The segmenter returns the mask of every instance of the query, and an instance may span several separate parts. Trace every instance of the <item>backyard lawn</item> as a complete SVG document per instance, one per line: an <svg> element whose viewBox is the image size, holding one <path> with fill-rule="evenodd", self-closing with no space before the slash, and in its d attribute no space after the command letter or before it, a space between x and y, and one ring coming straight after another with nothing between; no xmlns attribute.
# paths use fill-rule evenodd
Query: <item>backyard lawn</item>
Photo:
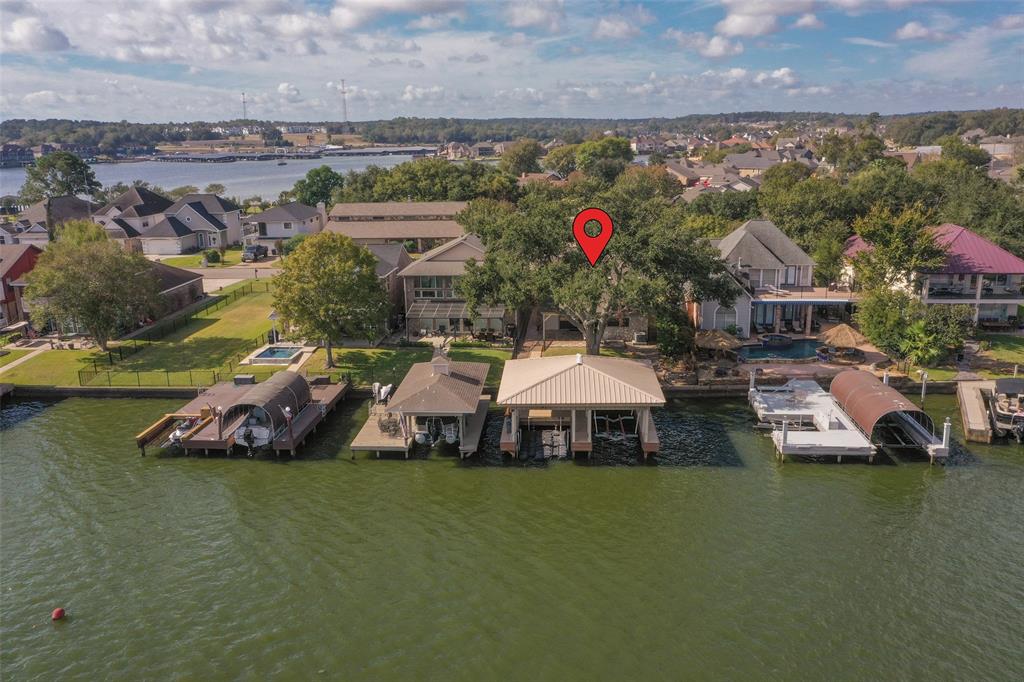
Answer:
<svg viewBox="0 0 1024 682"><path fill-rule="evenodd" d="M33 351L26 349L9 349L11 350L1 351L3 353L0 357L0 368L28 354Z"/></svg>
<svg viewBox="0 0 1024 682"><path fill-rule="evenodd" d="M1019 365L1024 369L1024 336L1005 334L979 334L978 339L990 345L978 355L978 364L986 375L994 376L1012 374L1013 365Z"/></svg>
<svg viewBox="0 0 1024 682"><path fill-rule="evenodd" d="M399 384L413 363L430 361L433 349L422 347L404 348L377 348L359 349L347 348L333 351L336 367L329 373L351 375L355 384L366 385L375 382ZM455 348L450 351L450 358L457 361L483 362L491 365L488 375L488 383L494 385L499 383L504 362L512 356L508 350L484 348ZM324 366L326 358L324 349L318 349L303 367L311 375L326 370Z"/></svg>
<svg viewBox="0 0 1024 682"><path fill-rule="evenodd" d="M171 266L185 268L198 268L202 266L203 252L201 251L196 253L182 256L174 256L166 258L162 258L160 262ZM241 263L242 247L229 247L224 254L222 262L218 263L210 263L209 267L222 267L234 265Z"/></svg>
<svg viewBox="0 0 1024 682"><path fill-rule="evenodd" d="M552 346L543 352L543 357L547 357L571 355L585 352L585 346ZM600 354L603 356L622 357L631 357L630 354L619 349L602 346Z"/></svg>
<svg viewBox="0 0 1024 682"><path fill-rule="evenodd" d="M78 371L82 369L92 369L94 361L105 365L106 354L95 350L49 350L1 374L0 381L5 383L43 385L74 386L79 385Z"/></svg>

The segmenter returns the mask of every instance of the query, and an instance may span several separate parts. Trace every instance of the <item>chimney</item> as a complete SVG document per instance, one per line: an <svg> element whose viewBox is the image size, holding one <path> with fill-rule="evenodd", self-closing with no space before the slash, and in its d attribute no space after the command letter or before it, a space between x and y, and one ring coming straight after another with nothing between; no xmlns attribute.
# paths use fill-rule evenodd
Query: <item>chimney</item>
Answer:
<svg viewBox="0 0 1024 682"><path fill-rule="evenodd" d="M450 375L450 362L442 349L437 349L431 361L432 375Z"/></svg>
<svg viewBox="0 0 1024 682"><path fill-rule="evenodd" d="M576 355L576 363L577 365L581 365L583 364L582 359L582 354L578 353Z"/></svg>
<svg viewBox="0 0 1024 682"><path fill-rule="evenodd" d="M320 222L321 230L327 223L327 217L326 206L325 202L321 202L316 203L316 208L320 218Z"/></svg>

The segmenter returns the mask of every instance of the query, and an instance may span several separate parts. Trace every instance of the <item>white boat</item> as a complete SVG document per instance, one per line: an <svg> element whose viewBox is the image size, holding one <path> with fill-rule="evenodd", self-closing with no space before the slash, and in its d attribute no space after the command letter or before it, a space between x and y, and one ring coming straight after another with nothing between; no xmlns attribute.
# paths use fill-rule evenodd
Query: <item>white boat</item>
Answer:
<svg viewBox="0 0 1024 682"><path fill-rule="evenodd" d="M989 402L990 412L994 433L998 437L1012 436L1019 443L1024 443L1024 379L1000 379L995 381L995 388Z"/></svg>

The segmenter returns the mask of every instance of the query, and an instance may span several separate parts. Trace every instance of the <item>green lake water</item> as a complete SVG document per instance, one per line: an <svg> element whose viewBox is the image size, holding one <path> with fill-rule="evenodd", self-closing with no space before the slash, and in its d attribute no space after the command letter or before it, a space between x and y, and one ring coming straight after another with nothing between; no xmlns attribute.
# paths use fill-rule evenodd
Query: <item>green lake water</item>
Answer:
<svg viewBox="0 0 1024 682"><path fill-rule="evenodd" d="M752 429L751 415L743 401L674 402L661 416L664 454L654 466L628 466L628 457L521 467L489 455L461 465L457 459L377 460L345 449L362 415L354 404L341 408L295 461L138 456L132 436L181 401L70 399L55 403L18 402L4 408L0 450L0 676L5 680L214 680L227 679L342 680L761 680L1024 680L1024 448L972 446L948 465L776 463L768 437ZM935 421L956 409L951 396L928 397ZM48 614L61 605L71 617L51 624Z"/></svg>

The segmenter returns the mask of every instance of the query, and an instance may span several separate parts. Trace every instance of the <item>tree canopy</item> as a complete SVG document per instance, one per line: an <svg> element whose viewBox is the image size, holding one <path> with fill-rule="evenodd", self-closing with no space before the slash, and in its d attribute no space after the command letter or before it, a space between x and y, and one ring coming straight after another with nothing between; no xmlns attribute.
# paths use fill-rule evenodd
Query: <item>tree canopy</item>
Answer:
<svg viewBox="0 0 1024 682"><path fill-rule="evenodd" d="M365 248L356 244L347 236L329 232L322 232L306 238L282 263L281 271L275 278L274 300L276 312L302 337L321 340L325 343L328 367L334 367L333 344L345 337L372 340L384 334L389 304L385 290L376 273L376 258Z"/></svg>
<svg viewBox="0 0 1024 682"><path fill-rule="evenodd" d="M61 196L91 195L100 189L101 185L96 179L91 167L79 157L69 152L60 151L47 154L26 168L26 179L20 191L20 198L27 203L33 203L46 199Z"/></svg>
<svg viewBox="0 0 1024 682"><path fill-rule="evenodd" d="M116 242L98 238L98 234L85 226L64 224L65 238L52 243L39 257L33 270L27 277L26 299L32 301L31 316L34 324L41 329L52 320L62 324L78 323L84 327L102 349L107 350L109 339L133 328L142 320L158 313L163 304L157 278L152 266L141 254L125 252Z"/></svg>
<svg viewBox="0 0 1024 682"><path fill-rule="evenodd" d="M333 193L344 186L344 176L325 165L309 170L305 176L296 182L291 193L296 201L311 206L315 206L321 202L329 206Z"/></svg>
<svg viewBox="0 0 1024 682"><path fill-rule="evenodd" d="M858 218L854 223L855 232L871 247L858 253L853 260L858 280L866 290L882 288L887 289L910 282L916 272L933 270L942 266L946 258L946 251L936 243L934 234L926 228L933 223L931 214L919 204L895 214L880 204L872 207L866 216Z"/></svg>
<svg viewBox="0 0 1024 682"><path fill-rule="evenodd" d="M580 179L565 188L531 187L517 206L492 202L475 202L458 218L468 231L479 235L488 249L482 265L469 264L459 286L471 307L487 304L502 304L516 311L520 332L523 320L536 308L557 308L582 333L588 354L598 354L608 320L628 313L656 316L662 311L681 308L688 296L729 301L735 294L734 286L717 251L707 242L678 227L683 217L682 209L669 203L673 195L665 195L664 168L630 168L609 187L599 180ZM579 211L592 206L602 207L612 218L615 232L598 264L592 268L572 237L572 220Z"/></svg>
<svg viewBox="0 0 1024 682"><path fill-rule="evenodd" d="M544 150L540 143L532 139L523 139L506 147L499 163L499 168L514 177L518 177L525 173L532 173L541 171L539 159L543 154Z"/></svg>

